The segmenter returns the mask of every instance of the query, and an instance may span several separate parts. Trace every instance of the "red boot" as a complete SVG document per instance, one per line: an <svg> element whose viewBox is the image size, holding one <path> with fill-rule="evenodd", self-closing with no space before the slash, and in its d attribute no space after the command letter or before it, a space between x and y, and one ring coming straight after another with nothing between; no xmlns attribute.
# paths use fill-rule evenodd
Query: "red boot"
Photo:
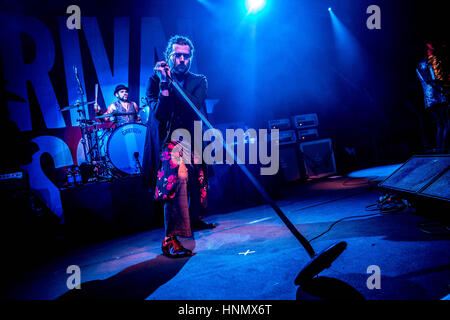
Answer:
<svg viewBox="0 0 450 320"><path fill-rule="evenodd" d="M162 247L162 251L165 256L172 258L184 257L193 256L195 253L188 249L183 247L182 245L176 237L177 236L169 236L163 240Z"/></svg>

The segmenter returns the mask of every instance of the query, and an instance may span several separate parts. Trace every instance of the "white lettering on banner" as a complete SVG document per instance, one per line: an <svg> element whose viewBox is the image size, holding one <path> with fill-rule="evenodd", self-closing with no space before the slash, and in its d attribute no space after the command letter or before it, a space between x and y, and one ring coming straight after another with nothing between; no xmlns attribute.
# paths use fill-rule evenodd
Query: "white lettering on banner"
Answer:
<svg viewBox="0 0 450 320"><path fill-rule="evenodd" d="M0 41L4 44L9 44L0 46L0 52L3 66L4 78L7 82L6 89L22 97L26 102L8 101L9 118L16 123L21 131L32 131L31 115L29 105L27 87L27 80L31 83L40 106L43 119L48 129L65 128L65 123L49 75L50 71L53 67L55 59L55 47L53 38L48 28L41 22L34 18L21 15L5 14L0 14ZM26 63L22 39L23 34L33 42L35 52L33 61Z"/></svg>
<svg viewBox="0 0 450 320"><path fill-rule="evenodd" d="M30 188L34 190L39 198L44 202L51 211L61 219L63 219L63 210L59 188L50 181L42 170L40 161L41 157L44 153L49 153L53 160L56 168L73 165L73 159L69 148L65 142L59 138L52 136L39 136L31 141L38 145L39 151L33 154L32 163L22 167L28 172L29 178Z"/></svg>

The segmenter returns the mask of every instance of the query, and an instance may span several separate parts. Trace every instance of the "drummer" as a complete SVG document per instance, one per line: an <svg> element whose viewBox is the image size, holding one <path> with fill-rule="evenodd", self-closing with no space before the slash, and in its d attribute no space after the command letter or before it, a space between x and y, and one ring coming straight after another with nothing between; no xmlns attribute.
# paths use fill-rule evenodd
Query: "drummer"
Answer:
<svg viewBox="0 0 450 320"><path fill-rule="evenodd" d="M128 94L129 88L122 84L120 84L115 87L114 94L118 99L117 101L113 103L108 107L106 112L102 114L101 107L97 104L94 105L94 109L98 116L115 113L133 113L128 115L116 115L109 117L101 118L107 121L113 121L117 124L121 124L133 122L141 122L138 112L139 110L138 106L135 102L128 100Z"/></svg>

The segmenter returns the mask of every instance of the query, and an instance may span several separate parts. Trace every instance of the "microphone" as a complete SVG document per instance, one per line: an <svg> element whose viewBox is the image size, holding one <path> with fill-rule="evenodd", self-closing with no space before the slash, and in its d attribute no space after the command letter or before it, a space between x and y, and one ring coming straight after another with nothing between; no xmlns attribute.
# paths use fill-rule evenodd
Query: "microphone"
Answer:
<svg viewBox="0 0 450 320"><path fill-rule="evenodd" d="M166 62L161 62L158 67L163 67L165 69L167 78L171 80L172 80L172 78L169 74L169 71L172 72L173 67L171 68L169 68L169 64ZM157 67L157 66L155 66L154 70L156 73Z"/></svg>
<svg viewBox="0 0 450 320"><path fill-rule="evenodd" d="M169 66L169 64L165 63L165 66L164 64L166 73L168 79L170 79L170 81L173 81L171 74L175 65L173 65L171 69ZM169 73L170 71L170 75Z"/></svg>
<svg viewBox="0 0 450 320"><path fill-rule="evenodd" d="M160 65L160 67L163 67L166 71L169 70L170 70L168 63L164 62L163 61Z"/></svg>

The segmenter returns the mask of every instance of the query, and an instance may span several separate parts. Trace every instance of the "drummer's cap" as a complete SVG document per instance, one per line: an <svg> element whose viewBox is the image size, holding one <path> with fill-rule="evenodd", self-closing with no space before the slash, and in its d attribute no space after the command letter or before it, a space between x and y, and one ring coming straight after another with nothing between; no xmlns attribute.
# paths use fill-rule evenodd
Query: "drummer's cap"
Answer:
<svg viewBox="0 0 450 320"><path fill-rule="evenodd" d="M129 88L122 84L118 84L120 85L117 85L114 91L114 95L119 91L123 89L127 90L128 92L129 90Z"/></svg>

